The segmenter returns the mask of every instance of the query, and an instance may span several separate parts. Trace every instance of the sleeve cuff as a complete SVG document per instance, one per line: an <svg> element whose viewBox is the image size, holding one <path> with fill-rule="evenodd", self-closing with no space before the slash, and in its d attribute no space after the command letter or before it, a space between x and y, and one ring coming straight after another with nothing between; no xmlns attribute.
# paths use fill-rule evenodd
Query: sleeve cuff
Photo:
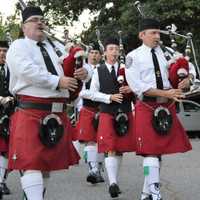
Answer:
<svg viewBox="0 0 200 200"><path fill-rule="evenodd" d="M52 86L51 89L55 90L59 90L60 88L59 87L59 83L60 77L55 75L52 75L51 80L50 81Z"/></svg>
<svg viewBox="0 0 200 200"><path fill-rule="evenodd" d="M110 104L111 102L111 95L106 95L105 98L105 103Z"/></svg>

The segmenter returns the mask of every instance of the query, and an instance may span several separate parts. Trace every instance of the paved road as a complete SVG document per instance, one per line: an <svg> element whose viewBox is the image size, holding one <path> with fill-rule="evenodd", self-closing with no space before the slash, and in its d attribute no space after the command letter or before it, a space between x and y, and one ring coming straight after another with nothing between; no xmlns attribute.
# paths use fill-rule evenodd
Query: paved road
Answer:
<svg viewBox="0 0 200 200"><path fill-rule="evenodd" d="M183 154L179 154L171 156L165 156L163 159L161 174L162 189L161 187L162 195L164 200L200 200L200 139L192 139L193 151ZM108 185L104 183L93 186L86 183L85 178L87 174L85 164L82 160L79 166L73 167L69 170L60 172L56 172L52 174L48 187L47 200L109 200L111 199L108 194ZM123 192L119 199L120 200L139 200L141 190L143 185L142 166L142 159L134 154L126 154L124 157L124 161L120 173L120 186ZM21 200L22 194L19 182L19 176L17 172L13 172L9 175L8 184L12 191L12 195L4 196L4 200Z"/></svg>

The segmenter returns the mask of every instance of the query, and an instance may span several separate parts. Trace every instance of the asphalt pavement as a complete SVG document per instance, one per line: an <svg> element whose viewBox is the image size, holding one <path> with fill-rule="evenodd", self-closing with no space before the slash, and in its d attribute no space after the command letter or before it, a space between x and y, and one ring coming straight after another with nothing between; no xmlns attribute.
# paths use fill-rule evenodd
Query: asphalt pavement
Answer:
<svg viewBox="0 0 200 200"><path fill-rule="evenodd" d="M200 200L200 139L191 139L193 150L184 154L178 154L163 156L163 159L161 171L161 192L164 200ZM91 185L86 182L87 170L84 161L81 161L79 165L71 167L70 169L52 173L47 189L46 200L109 200L111 199L108 193L108 183L105 171L104 175L106 182L95 185ZM120 170L119 184L122 191L122 193L118 199L121 200L139 200L143 184L143 179L142 158L132 153L128 153L124 155L122 166ZM4 197L5 200L22 200L22 193L19 172L10 172L7 182L12 194Z"/></svg>

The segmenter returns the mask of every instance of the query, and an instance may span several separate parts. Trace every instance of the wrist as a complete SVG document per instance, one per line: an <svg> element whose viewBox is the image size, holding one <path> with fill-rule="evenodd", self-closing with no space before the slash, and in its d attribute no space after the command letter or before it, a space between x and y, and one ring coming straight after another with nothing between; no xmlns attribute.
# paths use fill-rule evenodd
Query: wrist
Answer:
<svg viewBox="0 0 200 200"><path fill-rule="evenodd" d="M110 95L110 99L109 97L110 101L111 104L112 101L112 96L114 95Z"/></svg>
<svg viewBox="0 0 200 200"><path fill-rule="evenodd" d="M60 77L57 84L56 90L58 90L62 88L62 77Z"/></svg>

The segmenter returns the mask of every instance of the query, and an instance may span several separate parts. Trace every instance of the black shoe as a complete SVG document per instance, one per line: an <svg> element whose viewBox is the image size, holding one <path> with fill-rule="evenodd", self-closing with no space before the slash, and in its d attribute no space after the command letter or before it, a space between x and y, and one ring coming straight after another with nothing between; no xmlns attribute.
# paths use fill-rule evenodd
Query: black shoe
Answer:
<svg viewBox="0 0 200 200"><path fill-rule="evenodd" d="M97 172L97 182L100 183L105 182L104 178L103 177L100 172Z"/></svg>
<svg viewBox="0 0 200 200"><path fill-rule="evenodd" d="M89 174L86 179L86 181L92 184L96 184L99 183L104 182L104 179L100 173L98 172L96 173L93 172L89 173Z"/></svg>
<svg viewBox="0 0 200 200"><path fill-rule="evenodd" d="M1 183L2 192L4 195L8 195L11 194L10 190L7 186L6 183Z"/></svg>
<svg viewBox="0 0 200 200"><path fill-rule="evenodd" d="M142 200L152 200L152 196L150 194L148 198L147 196L145 199Z"/></svg>
<svg viewBox="0 0 200 200"><path fill-rule="evenodd" d="M86 181L92 184L94 184L102 182L101 178L99 177L98 173L90 172L86 179Z"/></svg>
<svg viewBox="0 0 200 200"><path fill-rule="evenodd" d="M89 173L89 174L86 179L86 181L92 184L96 184L97 182L97 177L95 173Z"/></svg>
<svg viewBox="0 0 200 200"><path fill-rule="evenodd" d="M152 195L150 195L144 199L142 200L153 200ZM162 198L159 200L164 200Z"/></svg>
<svg viewBox="0 0 200 200"><path fill-rule="evenodd" d="M114 198L118 197L118 196L121 192L118 185L116 183L112 183L109 187L109 192L111 197Z"/></svg>

